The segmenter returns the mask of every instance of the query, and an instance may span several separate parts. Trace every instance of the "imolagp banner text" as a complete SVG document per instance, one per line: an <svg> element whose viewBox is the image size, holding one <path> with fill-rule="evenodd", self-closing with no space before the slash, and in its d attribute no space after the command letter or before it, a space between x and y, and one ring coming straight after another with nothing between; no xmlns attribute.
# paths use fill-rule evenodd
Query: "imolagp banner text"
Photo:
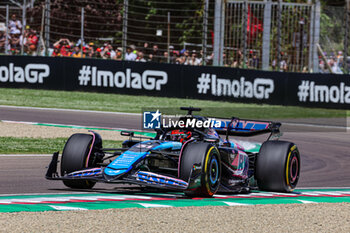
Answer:
<svg viewBox="0 0 350 233"><path fill-rule="evenodd" d="M95 59L58 58L15 56L0 56L0 87L29 88L75 91L88 91L123 94L203 99L211 100L250 103L262 103L280 105L289 105L350 109L350 75L284 73L249 70L221 67L172 65L168 64L118 61Z"/></svg>

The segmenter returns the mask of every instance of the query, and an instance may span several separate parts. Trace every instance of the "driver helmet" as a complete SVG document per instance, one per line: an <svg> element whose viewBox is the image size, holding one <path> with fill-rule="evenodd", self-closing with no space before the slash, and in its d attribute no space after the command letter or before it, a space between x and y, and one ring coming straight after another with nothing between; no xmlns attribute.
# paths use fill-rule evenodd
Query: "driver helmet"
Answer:
<svg viewBox="0 0 350 233"><path fill-rule="evenodd" d="M170 134L170 140L173 141L185 142L186 141L192 137L192 133L191 131L183 130L172 130Z"/></svg>

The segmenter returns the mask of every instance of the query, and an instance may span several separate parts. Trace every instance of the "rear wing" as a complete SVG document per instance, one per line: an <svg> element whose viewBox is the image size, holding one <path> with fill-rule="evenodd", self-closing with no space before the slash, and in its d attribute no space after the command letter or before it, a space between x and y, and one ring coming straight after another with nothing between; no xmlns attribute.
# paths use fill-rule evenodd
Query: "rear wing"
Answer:
<svg viewBox="0 0 350 233"><path fill-rule="evenodd" d="M271 133L271 135L279 134L280 132L279 127L280 129L281 123L277 122L267 121L258 121L254 120L240 119L234 117L230 120L226 119L214 119L215 123L213 124L217 127L212 128L216 130L218 134L221 134L229 136L253 136L267 133ZM219 123L217 122L221 122L219 127L218 128Z"/></svg>

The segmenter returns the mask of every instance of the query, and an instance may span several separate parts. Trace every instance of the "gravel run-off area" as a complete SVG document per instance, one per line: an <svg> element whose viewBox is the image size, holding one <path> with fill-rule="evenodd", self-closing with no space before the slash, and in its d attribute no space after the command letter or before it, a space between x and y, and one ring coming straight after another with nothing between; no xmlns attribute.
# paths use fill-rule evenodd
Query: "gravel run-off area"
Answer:
<svg viewBox="0 0 350 233"><path fill-rule="evenodd" d="M327 203L325 204L305 204L271 205L217 207L213 206L203 207L161 208L139 209L113 209L107 210L34 212L0 213L0 232L350 232L350 203ZM0 122L0 137L24 137L43 138L68 137L72 134L80 132L86 133L87 130L17 124ZM114 140L123 140L119 132L98 130L103 139Z"/></svg>
<svg viewBox="0 0 350 233"><path fill-rule="evenodd" d="M61 127L43 126L32 125L21 123L12 123L0 122L0 137L18 137L41 138L67 138L75 133L88 133L88 130L84 129L66 128ZM104 130L93 130L101 135L103 139L108 140L115 140L117 141L122 140L126 140L127 138L120 135L120 131Z"/></svg>
<svg viewBox="0 0 350 233"><path fill-rule="evenodd" d="M29 212L11 213L4 213L0 214L0 232L350 232L350 203L334 204L329 203L327 204L306 204L272 205L241 206L229 207L192 207L170 208L130 209L93 210L85 211L42 212L34 213Z"/></svg>

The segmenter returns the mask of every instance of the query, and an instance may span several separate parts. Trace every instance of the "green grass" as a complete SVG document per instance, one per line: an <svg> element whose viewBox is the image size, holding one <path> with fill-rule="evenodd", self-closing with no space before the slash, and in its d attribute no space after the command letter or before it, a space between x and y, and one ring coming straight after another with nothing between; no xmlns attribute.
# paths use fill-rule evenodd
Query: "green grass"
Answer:
<svg viewBox="0 0 350 233"><path fill-rule="evenodd" d="M68 138L52 138L48 139L36 138L26 138L4 137L0 137L0 154L50 154L56 151L62 152L64 145ZM106 148L112 148L121 147L121 141L104 140L102 145Z"/></svg>
<svg viewBox="0 0 350 233"><path fill-rule="evenodd" d="M86 92L77 92L55 91L44 90L22 89L0 88L0 105L25 106L36 107L57 108L74 109L103 111L122 112L140 113L143 108L173 108L168 113L178 113L179 106L192 106L204 108L201 114L208 116L229 117L234 116L242 118L264 119L301 118L328 117L345 117L349 112L342 110L337 110L314 108L310 108L290 106L279 106L252 104L235 103L220 101L214 101L187 99L141 96L137 96L113 94L109 94Z"/></svg>

